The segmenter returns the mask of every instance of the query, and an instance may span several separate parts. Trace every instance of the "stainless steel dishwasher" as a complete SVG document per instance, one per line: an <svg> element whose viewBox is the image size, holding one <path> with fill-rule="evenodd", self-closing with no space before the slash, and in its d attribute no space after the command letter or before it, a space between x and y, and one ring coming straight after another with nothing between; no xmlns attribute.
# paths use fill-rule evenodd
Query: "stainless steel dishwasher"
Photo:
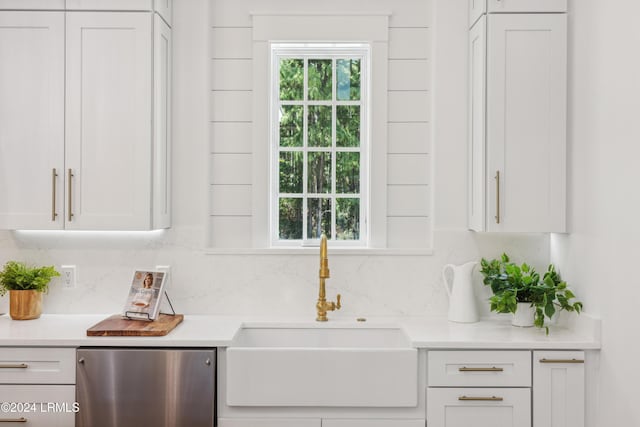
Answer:
<svg viewBox="0 0 640 427"><path fill-rule="evenodd" d="M76 415L76 427L138 427L142 426L165 427L213 427L215 422L215 349L131 348L78 348L77 353L76 400L79 404L79 411Z"/></svg>

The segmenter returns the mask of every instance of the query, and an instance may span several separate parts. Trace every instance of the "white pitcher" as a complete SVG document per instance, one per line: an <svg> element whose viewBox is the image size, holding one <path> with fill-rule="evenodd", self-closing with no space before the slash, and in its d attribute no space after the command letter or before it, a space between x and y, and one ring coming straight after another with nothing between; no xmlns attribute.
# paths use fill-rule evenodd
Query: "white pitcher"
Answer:
<svg viewBox="0 0 640 427"><path fill-rule="evenodd" d="M475 262L469 262L459 266L448 264L443 267L443 280L445 288L449 296L449 306L448 317L449 321L465 323L470 323L477 322L479 318L476 306L472 280L472 274L474 267L479 263ZM453 283L449 283L445 274L447 269L451 269L453 273Z"/></svg>

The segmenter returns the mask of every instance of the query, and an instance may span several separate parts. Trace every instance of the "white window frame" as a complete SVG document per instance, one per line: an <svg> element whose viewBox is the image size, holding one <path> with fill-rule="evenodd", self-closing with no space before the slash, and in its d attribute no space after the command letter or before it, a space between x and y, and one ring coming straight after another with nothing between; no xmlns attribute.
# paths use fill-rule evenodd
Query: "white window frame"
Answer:
<svg viewBox="0 0 640 427"><path fill-rule="evenodd" d="M337 247L369 247L369 218L371 207L369 203L370 176L369 153L370 118L371 56L371 46L367 43L272 43L270 53L271 59L270 124L270 203L269 232L272 247L286 247L317 246L320 239L306 239L307 229L307 199L312 198L331 198L331 230L330 245ZM279 111L281 103L279 96L280 60L288 58L303 59L305 63L304 85L303 89L304 95L303 101L283 101L288 105L304 105L303 120L307 120L307 107L311 105L324 105L332 107L332 147L308 147L308 127L303 125L303 147L290 149L279 147ZM307 192L307 156L309 152L330 152L332 161L332 189L336 184L336 152L360 152L360 185L359 240L338 240L335 235L336 227L336 199L340 197L356 198L351 194L330 193L316 194ZM283 151L299 151L303 153L304 170L302 200L303 238L295 240L283 240L279 238L279 154ZM310 59L332 59L332 69L336 71L336 61L340 59L355 59L361 60L360 73L360 101L337 101L337 72L332 72L332 99L327 101L308 101L308 78L306 62ZM336 128L337 120L336 113L338 105L360 105L360 146L356 148L336 147Z"/></svg>

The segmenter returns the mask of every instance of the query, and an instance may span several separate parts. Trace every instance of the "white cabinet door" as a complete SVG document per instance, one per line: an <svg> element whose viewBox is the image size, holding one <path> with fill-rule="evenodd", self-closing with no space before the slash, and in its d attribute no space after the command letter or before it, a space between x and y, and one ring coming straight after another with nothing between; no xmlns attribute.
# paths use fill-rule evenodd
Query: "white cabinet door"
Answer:
<svg viewBox="0 0 640 427"><path fill-rule="evenodd" d="M487 231L540 232L565 232L566 192L566 139L567 17L563 14L496 14L487 16L487 165L486 184L488 196L486 210Z"/></svg>
<svg viewBox="0 0 640 427"><path fill-rule="evenodd" d="M567 0L487 0L488 3L487 8L490 13L507 13L511 12L515 13L532 12L530 13L549 12L567 12Z"/></svg>
<svg viewBox="0 0 640 427"><path fill-rule="evenodd" d="M152 228L157 229L169 227L171 222L171 134L172 112L171 108L172 56L172 36L171 29L160 16L154 14L154 113L153 182L153 224Z"/></svg>
<svg viewBox="0 0 640 427"><path fill-rule="evenodd" d="M533 421L534 427L584 427L585 417L585 393L584 352L578 351L535 351L533 357Z"/></svg>
<svg viewBox="0 0 640 427"><path fill-rule="evenodd" d="M75 405L75 386L71 385L3 385L0 389L0 402L3 402L3 410L0 416L3 425L12 426L47 427L73 427L75 423L75 413L79 408Z"/></svg>
<svg viewBox="0 0 640 427"><path fill-rule="evenodd" d="M0 229L62 229L63 208L62 204L64 156L64 12L0 12Z"/></svg>
<svg viewBox="0 0 640 427"><path fill-rule="evenodd" d="M152 158L151 153L152 107L152 13L67 12L66 31L66 137L65 172L68 179L65 205L69 209L65 216L67 229L121 230L138 230L151 228L151 192Z"/></svg>
<svg viewBox="0 0 640 427"><path fill-rule="evenodd" d="M531 427L531 405L529 388L427 388L427 426L434 427Z"/></svg>
<svg viewBox="0 0 640 427"><path fill-rule="evenodd" d="M485 163L486 95L486 16L482 16L469 31L469 84L468 143L468 225L471 230L478 231L484 231L485 227Z"/></svg>
<svg viewBox="0 0 640 427"><path fill-rule="evenodd" d="M400 419L322 419L322 427L425 427L425 420L417 419L413 420L407 419L402 420Z"/></svg>
<svg viewBox="0 0 640 427"><path fill-rule="evenodd" d="M218 427L321 427L321 420L312 418L308 419L297 419L293 418L289 419L279 419L273 418L269 419L251 418L218 418Z"/></svg>

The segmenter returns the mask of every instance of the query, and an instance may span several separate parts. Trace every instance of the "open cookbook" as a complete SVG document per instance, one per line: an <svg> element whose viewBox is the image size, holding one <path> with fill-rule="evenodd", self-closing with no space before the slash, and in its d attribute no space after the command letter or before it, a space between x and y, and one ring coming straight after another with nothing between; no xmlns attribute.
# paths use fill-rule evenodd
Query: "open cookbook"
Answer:
<svg viewBox="0 0 640 427"><path fill-rule="evenodd" d="M155 271L135 270L127 299L122 313L123 317L134 319L155 320L158 316L160 309L161 301L164 294L167 280L167 273L160 271Z"/></svg>

